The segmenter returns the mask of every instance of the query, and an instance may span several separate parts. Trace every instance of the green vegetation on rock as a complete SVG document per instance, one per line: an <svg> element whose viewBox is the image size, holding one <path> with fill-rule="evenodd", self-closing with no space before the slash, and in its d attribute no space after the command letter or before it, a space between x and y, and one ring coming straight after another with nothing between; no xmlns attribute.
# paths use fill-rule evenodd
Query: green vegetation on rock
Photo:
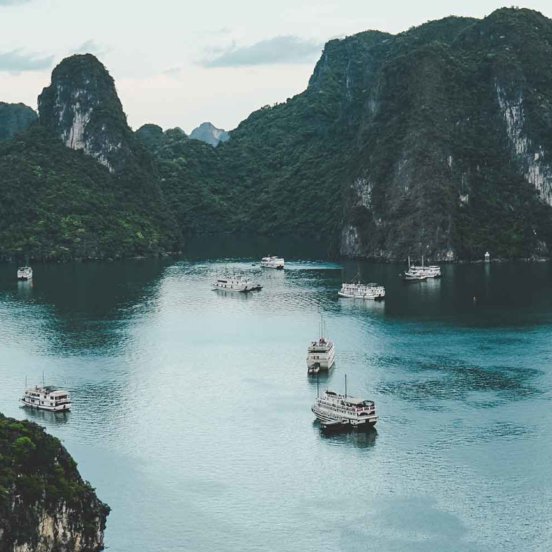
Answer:
<svg viewBox="0 0 552 552"><path fill-rule="evenodd" d="M39 97L40 123L0 147L0 208L0 256L9 257L26 255L43 258L100 258L161 253L181 248L182 235L225 232L299 235L319 238L344 255L388 260L423 254L434 259L479 259L488 249L494 257L525 257L549 255L552 238L552 21L531 9L499 9L483 20L456 17L430 22L397 35L369 31L327 43L305 91L283 103L259 109L232 131L230 140L213 147L188 138L181 130L146 125L134 133L129 128L112 80L104 66L91 55L70 57L53 70L52 83ZM104 167L93 168L91 157Z"/></svg>
<svg viewBox="0 0 552 552"><path fill-rule="evenodd" d="M97 499L92 487L80 477L75 462L57 439L46 434L42 428L30 422L21 422L0 416L0 550L48 550L62 552L95 552L103 549L103 538L109 507ZM54 528L50 532L48 526Z"/></svg>

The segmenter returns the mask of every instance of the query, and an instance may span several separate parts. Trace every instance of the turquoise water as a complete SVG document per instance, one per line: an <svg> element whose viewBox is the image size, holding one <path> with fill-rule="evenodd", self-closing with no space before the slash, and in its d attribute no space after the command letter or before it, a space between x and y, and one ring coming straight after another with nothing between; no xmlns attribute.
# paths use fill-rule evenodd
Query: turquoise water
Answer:
<svg viewBox="0 0 552 552"><path fill-rule="evenodd" d="M105 545L118 552L199 551L335 551L550 550L552 546L552 393L552 267L549 263L445 266L443 280L404 285L397 276L403 266L349 262L338 264L325 260L325 251L295 243L269 250L267 244L228 242L193 247L186 259L130 261L107 264L36 265L33 285L15 282L15 265L0 266L0 410L7 415L34 420L62 440L102 499L111 506ZM319 385L342 391L345 372L350 393L375 400L380 418L376 433L322 436L309 409L316 395L316 384L306 376L306 346L318 333L320 311L337 349L337 367ZM73 395L74 411L65 417L24 411L16 403L26 382L40 382L44 371L47 382L67 387ZM385 303L358 303L336 298L342 278L353 278L360 268L364 280L383 283L389 292ZM263 291L244 296L211 291L210 282L218 275L230 272L247 273L263 281ZM252 265L263 253L282 253L289 259L286 272L262 271Z"/></svg>

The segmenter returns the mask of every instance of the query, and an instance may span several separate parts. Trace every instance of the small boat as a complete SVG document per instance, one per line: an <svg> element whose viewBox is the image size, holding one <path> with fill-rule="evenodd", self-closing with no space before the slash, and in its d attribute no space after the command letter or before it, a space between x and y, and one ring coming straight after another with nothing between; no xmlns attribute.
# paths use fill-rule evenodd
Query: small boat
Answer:
<svg viewBox="0 0 552 552"><path fill-rule="evenodd" d="M424 258L422 255L422 262L421 266L416 266L412 265L411 267L409 264L409 271L414 271L418 273L425 274L429 278L441 278L441 270L440 266L436 265L424 266Z"/></svg>
<svg viewBox="0 0 552 552"><path fill-rule="evenodd" d="M64 390L60 390L51 386L36 386L25 390L24 396L20 399L24 407L26 407L55 412L68 411L71 409L71 399L69 393Z"/></svg>
<svg viewBox="0 0 552 552"><path fill-rule="evenodd" d="M427 280L429 276L428 276L427 272L423 266L420 267L416 266L411 266L410 257L408 257L408 269L399 276L405 281L420 281Z"/></svg>
<svg viewBox="0 0 552 552"><path fill-rule="evenodd" d="M24 267L19 267L17 271L17 279L23 281L27 281L32 279L33 277L33 271L31 267L29 266L22 266Z"/></svg>
<svg viewBox="0 0 552 552"><path fill-rule="evenodd" d="M418 281L425 280L431 278L440 278L442 274L440 266L436 265L424 266L424 258L422 255L422 265L410 265L410 256L408 259L408 270L404 272L401 276L405 281Z"/></svg>
<svg viewBox="0 0 552 552"><path fill-rule="evenodd" d="M318 340L312 341L308 347L307 362L308 374L317 374L322 370L330 370L335 362L335 347L333 342L324 337L325 329L323 320L321 320L320 327L320 336Z"/></svg>
<svg viewBox="0 0 552 552"><path fill-rule="evenodd" d="M266 256L261 259L260 267L265 268L270 268L279 270L283 270L285 265L284 259L276 256Z"/></svg>
<svg viewBox="0 0 552 552"><path fill-rule="evenodd" d="M261 285L248 279L237 276L237 277L220 278L216 280L213 284L213 290L221 290L235 292L241 292L243 293L253 291L258 291L262 289Z"/></svg>
<svg viewBox="0 0 552 552"><path fill-rule="evenodd" d="M354 283L343 283L341 289L338 293L338 296L344 298L371 300L383 300L385 297L385 287L374 283L363 284L359 282Z"/></svg>
<svg viewBox="0 0 552 552"><path fill-rule="evenodd" d="M321 422L322 426L338 427L337 423L343 426L348 426L352 429L367 429L373 427L377 422L378 418L376 414L375 405L373 401L347 396L347 381L345 375L345 395L338 394L332 391L326 390L323 395L317 397L316 401L311 409L317 419Z"/></svg>

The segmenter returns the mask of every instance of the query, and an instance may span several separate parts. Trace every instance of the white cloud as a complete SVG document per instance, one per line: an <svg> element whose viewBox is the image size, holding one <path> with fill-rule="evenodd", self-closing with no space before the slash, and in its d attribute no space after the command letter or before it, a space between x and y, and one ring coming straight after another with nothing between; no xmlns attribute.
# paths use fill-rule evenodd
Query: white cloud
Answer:
<svg viewBox="0 0 552 552"><path fill-rule="evenodd" d="M210 68L217 67L236 67L278 64L312 63L319 55L323 47L322 43L290 35L285 36L279 36L257 42L248 46L236 47L235 43L228 47L212 50L210 56L200 62L202 66Z"/></svg>

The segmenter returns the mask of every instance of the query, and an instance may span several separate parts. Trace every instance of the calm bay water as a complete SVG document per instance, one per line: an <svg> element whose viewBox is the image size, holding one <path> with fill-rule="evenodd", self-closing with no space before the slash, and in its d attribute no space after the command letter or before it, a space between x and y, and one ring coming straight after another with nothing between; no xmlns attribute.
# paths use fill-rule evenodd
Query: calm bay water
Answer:
<svg viewBox="0 0 552 552"><path fill-rule="evenodd" d="M552 264L446 265L443 280L404 284L397 277L403 266L349 262L334 264L311 244L226 241L196 244L186 259L132 261L101 264L36 265L34 284L16 283L14 265L0 265L0 410L6 415L34 420L61 439L78 462L82 475L96 487L98 495L112 507L105 544L116 552L203 551L335 551L550 550L552 546ZM319 312L323 313L329 335L337 344L337 368L320 384L342 392L345 372L351 393L375 400L380 417L376 433L321 436L310 411L317 385L306 376L306 345L318 335ZM44 371L47 382L71 389L75 410L65 417L21 410L17 402L26 381L40 382ZM385 303L358 303L336 298L342 279L353 278L359 268L364 280L384 283L388 294ZM211 291L210 282L224 272L249 273L264 284L262 292L244 296ZM262 271L252 264L269 251L287 256L286 272Z"/></svg>

